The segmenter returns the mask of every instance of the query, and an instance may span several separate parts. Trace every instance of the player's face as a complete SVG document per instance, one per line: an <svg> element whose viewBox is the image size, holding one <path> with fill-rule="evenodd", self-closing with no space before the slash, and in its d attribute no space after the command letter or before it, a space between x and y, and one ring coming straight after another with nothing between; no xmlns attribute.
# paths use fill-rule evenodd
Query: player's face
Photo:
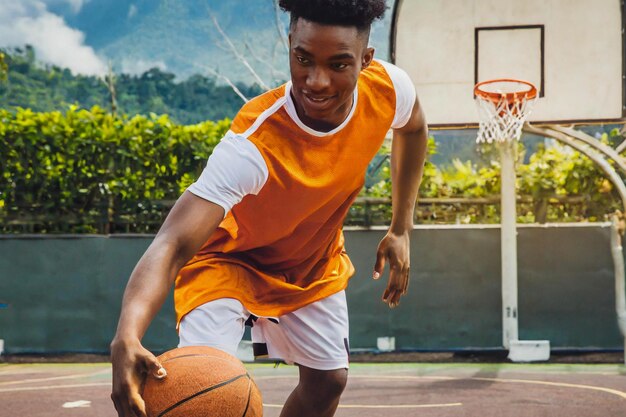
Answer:
<svg viewBox="0 0 626 417"><path fill-rule="evenodd" d="M353 94L361 70L369 65L373 57L374 50L366 45L366 36L360 35L356 27L332 26L322 25L299 18L290 31L290 66L292 82L292 93L298 115L304 123L315 130L328 131L340 125L346 118L352 106Z"/></svg>

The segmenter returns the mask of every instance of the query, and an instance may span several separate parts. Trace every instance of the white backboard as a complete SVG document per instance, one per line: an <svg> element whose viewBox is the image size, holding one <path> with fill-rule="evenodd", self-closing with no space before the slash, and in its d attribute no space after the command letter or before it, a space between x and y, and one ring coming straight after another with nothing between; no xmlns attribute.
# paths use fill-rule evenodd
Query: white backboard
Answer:
<svg viewBox="0 0 626 417"><path fill-rule="evenodd" d="M415 84L429 124L436 126L474 125L478 119L473 93L474 83L497 78L513 78L531 81L539 90L539 97L529 121L560 122L620 121L624 115L624 79L623 6L621 0L396 0L392 29L391 52L393 61L408 72Z"/></svg>

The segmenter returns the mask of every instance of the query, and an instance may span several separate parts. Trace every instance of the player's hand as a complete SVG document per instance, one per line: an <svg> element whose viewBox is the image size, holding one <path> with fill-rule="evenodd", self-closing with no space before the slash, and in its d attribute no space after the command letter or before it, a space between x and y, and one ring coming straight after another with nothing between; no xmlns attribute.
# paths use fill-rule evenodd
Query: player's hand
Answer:
<svg viewBox="0 0 626 417"><path fill-rule="evenodd" d="M157 378L163 378L167 375L165 370L154 355L143 347L139 341L123 341L115 340L111 345L112 375L112 392L111 396L119 417L146 417L145 404L140 394L142 385L147 374L151 374Z"/></svg>
<svg viewBox="0 0 626 417"><path fill-rule="evenodd" d="M383 302L387 303L390 308L395 308L399 303L400 297L407 292L409 281L410 257L410 241L408 232L399 235L391 232L388 232L378 245L376 261L374 268L373 278L378 279L382 276L387 260L389 264L390 271L388 283L382 297Z"/></svg>

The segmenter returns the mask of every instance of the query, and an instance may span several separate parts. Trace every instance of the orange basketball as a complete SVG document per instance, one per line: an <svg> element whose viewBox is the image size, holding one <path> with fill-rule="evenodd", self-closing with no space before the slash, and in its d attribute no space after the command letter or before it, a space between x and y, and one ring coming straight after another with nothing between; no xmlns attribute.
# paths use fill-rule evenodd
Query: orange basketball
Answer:
<svg viewBox="0 0 626 417"><path fill-rule="evenodd" d="M146 380L142 395L145 401L147 416L152 417L261 417L263 413L262 399L259 390L241 362L231 355L217 349L201 346L189 346L168 351L159 357L160 362L167 371L167 376L161 380L149 375Z"/></svg>

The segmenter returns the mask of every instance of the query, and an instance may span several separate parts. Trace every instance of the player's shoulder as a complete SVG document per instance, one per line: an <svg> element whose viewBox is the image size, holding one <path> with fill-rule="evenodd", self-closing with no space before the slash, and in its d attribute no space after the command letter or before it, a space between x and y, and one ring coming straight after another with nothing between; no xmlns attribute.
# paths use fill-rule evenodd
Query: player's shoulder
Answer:
<svg viewBox="0 0 626 417"><path fill-rule="evenodd" d="M360 75L360 80L363 84L376 89L389 89L393 90L395 84L394 80L397 70L401 71L398 67L388 62L378 59L374 59L367 68L362 71Z"/></svg>
<svg viewBox="0 0 626 417"><path fill-rule="evenodd" d="M265 112L275 106L280 101L284 99L285 95L285 86L284 84L276 88L268 91L260 95L255 97L244 104L234 119L231 128L232 131L236 133L243 133Z"/></svg>
<svg viewBox="0 0 626 417"><path fill-rule="evenodd" d="M389 62L379 59L374 59L371 63L362 73L365 78L374 81L381 81L385 82L390 81L395 85L399 83L400 80L404 81L409 78L408 74L401 68Z"/></svg>

